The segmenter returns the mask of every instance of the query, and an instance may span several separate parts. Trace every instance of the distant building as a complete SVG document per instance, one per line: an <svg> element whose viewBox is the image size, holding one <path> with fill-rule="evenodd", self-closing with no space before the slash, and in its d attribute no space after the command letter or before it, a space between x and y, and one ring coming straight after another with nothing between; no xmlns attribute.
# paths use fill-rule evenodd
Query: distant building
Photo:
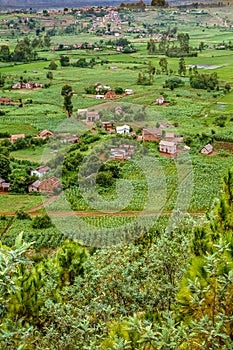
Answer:
<svg viewBox="0 0 233 350"><path fill-rule="evenodd" d="M116 133L121 134L129 134L130 130L130 126L126 125L122 125L124 126L117 126L116 129Z"/></svg>
<svg viewBox="0 0 233 350"><path fill-rule="evenodd" d="M24 139L25 138L25 134L13 134L15 135L11 135L10 140L10 141L13 145L16 141L16 140L22 138L20 139Z"/></svg>
<svg viewBox="0 0 233 350"><path fill-rule="evenodd" d="M12 99L11 98L7 98L3 97L1 98L0 99L0 104L6 104L4 105L8 104L11 104L12 103Z"/></svg>
<svg viewBox="0 0 233 350"><path fill-rule="evenodd" d="M125 89L125 94L128 95L134 94L134 90L130 89Z"/></svg>
<svg viewBox="0 0 233 350"><path fill-rule="evenodd" d="M30 192L34 191L44 193L51 193L61 188L61 181L54 176L51 177L42 181L38 180L33 183L28 187L28 191Z"/></svg>
<svg viewBox="0 0 233 350"><path fill-rule="evenodd" d="M114 100L116 97L116 93L112 90L109 91L105 93L105 97L106 99L110 99Z"/></svg>
<svg viewBox="0 0 233 350"><path fill-rule="evenodd" d="M110 157L112 160L116 160L123 161L128 159L129 160L133 154L135 150L133 145L123 144L118 147L114 148L112 148L110 153Z"/></svg>
<svg viewBox="0 0 233 350"><path fill-rule="evenodd" d="M158 105L162 105L164 102L165 101L163 96L160 97L156 99L156 104Z"/></svg>
<svg viewBox="0 0 233 350"><path fill-rule="evenodd" d="M169 141L161 140L159 144L159 148L160 152L161 152L169 154L175 154L177 150L177 146L175 142Z"/></svg>
<svg viewBox="0 0 233 350"><path fill-rule="evenodd" d="M78 109L77 111L77 115L80 116L84 116L88 113L88 109Z"/></svg>
<svg viewBox="0 0 233 350"><path fill-rule="evenodd" d="M201 154L208 154L212 153L213 149L213 146L210 144L208 144L201 149Z"/></svg>
<svg viewBox="0 0 233 350"><path fill-rule="evenodd" d="M98 94L94 96L96 97L94 98L99 99L105 99L105 95L103 94Z"/></svg>
<svg viewBox="0 0 233 350"><path fill-rule="evenodd" d="M35 169L31 171L31 175L34 175L40 178L41 177L43 177L43 175L51 170L51 168L49 166L45 165L41 166L40 166Z"/></svg>
<svg viewBox="0 0 233 350"><path fill-rule="evenodd" d="M102 122L102 128L107 131L111 131L113 128L115 124L114 122Z"/></svg>
<svg viewBox="0 0 233 350"><path fill-rule="evenodd" d="M145 141L158 141L160 140L162 136L162 132L160 128L144 128L142 131L142 140Z"/></svg>
<svg viewBox="0 0 233 350"><path fill-rule="evenodd" d="M50 131L46 129L39 133L40 138L44 138L54 136L54 134Z"/></svg>
<svg viewBox="0 0 233 350"><path fill-rule="evenodd" d="M3 192L7 192L9 191L10 183L4 182L6 181L2 178L0 178L0 191Z"/></svg>
<svg viewBox="0 0 233 350"><path fill-rule="evenodd" d="M100 116L98 112L92 111L94 112L87 112L86 115L86 122L95 122L95 121L100 119Z"/></svg>
<svg viewBox="0 0 233 350"><path fill-rule="evenodd" d="M165 128L170 128L171 126L169 123L165 122L161 122L160 124L160 128L167 129Z"/></svg>

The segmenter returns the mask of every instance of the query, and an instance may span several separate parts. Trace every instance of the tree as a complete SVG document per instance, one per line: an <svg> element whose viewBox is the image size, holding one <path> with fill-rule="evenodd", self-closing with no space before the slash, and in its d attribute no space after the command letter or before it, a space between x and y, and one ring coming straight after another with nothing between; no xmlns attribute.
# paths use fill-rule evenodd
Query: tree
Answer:
<svg viewBox="0 0 233 350"><path fill-rule="evenodd" d="M53 74L50 70L48 73L47 71L46 78L50 80L50 83L53 79Z"/></svg>
<svg viewBox="0 0 233 350"><path fill-rule="evenodd" d="M179 63L178 73L180 76L184 75L185 77L186 73L186 66L184 58L182 58L184 57L180 58Z"/></svg>
<svg viewBox="0 0 233 350"><path fill-rule="evenodd" d="M58 66L55 62L56 61L52 60L49 65L49 67L48 65L49 70L56 70Z"/></svg>
<svg viewBox="0 0 233 350"><path fill-rule="evenodd" d="M10 174L11 170L10 165L10 161L7 157L2 154L0 154L0 177L5 178L3 179L7 180Z"/></svg>
<svg viewBox="0 0 233 350"><path fill-rule="evenodd" d="M155 53L155 49L156 49L155 43L153 39L150 39L147 44L147 46L148 54L152 54Z"/></svg>
<svg viewBox="0 0 233 350"><path fill-rule="evenodd" d="M50 47L51 43L51 41L50 34L49 36L48 34L44 36L44 44L46 47Z"/></svg>
<svg viewBox="0 0 233 350"><path fill-rule="evenodd" d="M71 86L69 85L64 85L62 88L61 95L64 96L64 106L67 112L70 118L72 113L73 107L71 100L73 95L73 91Z"/></svg>
<svg viewBox="0 0 233 350"><path fill-rule="evenodd" d="M29 39L28 38L24 38L23 40L18 41L13 53L13 61L20 62L20 61L25 62L29 62L37 58L37 53L33 51L31 43Z"/></svg>
<svg viewBox="0 0 233 350"><path fill-rule="evenodd" d="M184 83L180 78L176 77L174 77L167 79L165 82L164 87L166 88L170 88L171 90L175 90L173 89L184 85Z"/></svg>
<svg viewBox="0 0 233 350"><path fill-rule="evenodd" d="M10 50L8 46L9 45L2 45L0 48L0 61L7 62L11 61L11 55Z"/></svg>
<svg viewBox="0 0 233 350"><path fill-rule="evenodd" d="M164 0L152 0L151 2L151 6L166 7L168 6L168 3Z"/></svg>
<svg viewBox="0 0 233 350"><path fill-rule="evenodd" d="M62 67L64 67L69 66L70 62L69 64L69 57L67 56L61 55L60 59L60 63Z"/></svg>
<svg viewBox="0 0 233 350"><path fill-rule="evenodd" d="M168 70L168 63L166 58L161 58L159 62L159 66L161 67L162 72L167 74Z"/></svg>
<svg viewBox="0 0 233 350"><path fill-rule="evenodd" d="M180 48L181 52L186 52L188 53L190 48L189 47L189 34L187 33L180 33L177 35L177 39L180 45Z"/></svg>

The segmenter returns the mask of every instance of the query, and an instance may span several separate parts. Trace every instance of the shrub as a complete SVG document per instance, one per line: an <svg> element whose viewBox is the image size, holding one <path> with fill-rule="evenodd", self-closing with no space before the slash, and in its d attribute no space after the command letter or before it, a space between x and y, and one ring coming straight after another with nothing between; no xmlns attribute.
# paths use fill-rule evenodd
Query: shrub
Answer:
<svg viewBox="0 0 233 350"><path fill-rule="evenodd" d="M32 223L32 227L36 229L42 229L51 227L53 225L50 217L47 214L42 216L38 216L34 218L33 217Z"/></svg>
<svg viewBox="0 0 233 350"><path fill-rule="evenodd" d="M17 211L16 214L16 218L19 220L31 220L31 218L29 214L25 212L21 209Z"/></svg>

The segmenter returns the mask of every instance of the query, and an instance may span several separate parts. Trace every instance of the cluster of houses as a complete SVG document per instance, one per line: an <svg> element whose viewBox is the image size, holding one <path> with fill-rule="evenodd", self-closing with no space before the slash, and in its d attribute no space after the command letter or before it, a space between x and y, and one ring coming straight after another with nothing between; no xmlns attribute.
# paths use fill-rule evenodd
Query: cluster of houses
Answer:
<svg viewBox="0 0 233 350"><path fill-rule="evenodd" d="M100 100L109 99L114 100L116 98L116 94L115 91L110 88L108 91L103 94L101 93L97 93L95 96L95 98ZM134 94L134 90L130 89L125 89L124 92L125 95L130 95ZM107 87L103 86L103 90L104 89ZM100 91L102 90L98 90L96 91Z"/></svg>
<svg viewBox="0 0 233 350"><path fill-rule="evenodd" d="M183 142L183 138L178 136L173 132L166 132L164 133L161 127L159 128L144 128L142 131L142 136L139 136L138 140L146 141L148 142L155 141L159 142L159 152L172 155L176 155L178 150L178 144L184 143Z"/></svg>
<svg viewBox="0 0 233 350"><path fill-rule="evenodd" d="M48 137L54 136L54 134L50 131L46 129L42 131L41 131L38 136L36 136L33 138L46 139ZM10 141L13 145L17 140L18 139L25 139L25 134L12 134L10 138Z"/></svg>
<svg viewBox="0 0 233 350"><path fill-rule="evenodd" d="M131 159L131 157L134 153L135 152L135 148L133 145L127 144L123 144L119 146L120 147L111 148L110 155L110 159L114 160L123 161Z"/></svg>
<svg viewBox="0 0 233 350"><path fill-rule="evenodd" d="M65 143L69 143L73 144L78 142L79 141L79 137L76 135L71 135L68 133L59 134L62 138L61 142L65 144ZM46 139L55 135L50 131L46 129L42 131L36 136L32 138L39 139ZM16 139L23 139L25 138L25 134L12 134L10 138L10 142L13 144L18 140Z"/></svg>
<svg viewBox="0 0 233 350"><path fill-rule="evenodd" d="M12 85L12 89L30 89L43 88L43 84L35 82L17 82Z"/></svg>

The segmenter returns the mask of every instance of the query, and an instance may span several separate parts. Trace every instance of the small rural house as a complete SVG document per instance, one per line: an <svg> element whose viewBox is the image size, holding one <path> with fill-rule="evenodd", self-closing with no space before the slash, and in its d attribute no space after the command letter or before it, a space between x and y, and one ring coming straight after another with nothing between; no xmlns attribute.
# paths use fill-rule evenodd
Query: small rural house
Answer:
<svg viewBox="0 0 233 350"><path fill-rule="evenodd" d="M28 188L28 192L34 192L32 191L39 192L39 186L41 182L40 180L37 180L31 184Z"/></svg>
<svg viewBox="0 0 233 350"><path fill-rule="evenodd" d="M210 144L208 144L202 148L201 151L202 154L208 154L212 153L213 149L213 146Z"/></svg>
<svg viewBox="0 0 233 350"><path fill-rule="evenodd" d="M154 104L161 105L163 104L165 100L163 96L160 97L156 99L156 103Z"/></svg>
<svg viewBox="0 0 233 350"><path fill-rule="evenodd" d="M15 135L11 135L10 140L10 141L13 145L16 141L16 140L21 138L24 139L25 138L25 134L13 134Z"/></svg>
<svg viewBox="0 0 233 350"><path fill-rule="evenodd" d="M6 181L2 178L0 178L0 192L7 192L9 191L10 183L4 182Z"/></svg>
<svg viewBox="0 0 233 350"><path fill-rule="evenodd" d="M175 154L177 150L177 147L176 142L170 141L161 140L159 144L159 151L164 153L171 154Z"/></svg>
<svg viewBox="0 0 233 350"><path fill-rule="evenodd" d="M118 147L112 148L110 154L110 159L122 161L124 161L128 159L131 159L131 156L134 154L135 150L134 146L129 144L123 144Z"/></svg>
<svg viewBox="0 0 233 350"><path fill-rule="evenodd" d="M9 98L1 97L0 100L0 104L5 104L3 105L10 104L13 102L11 98Z"/></svg>
<svg viewBox="0 0 233 350"><path fill-rule="evenodd" d="M166 131L165 136L166 141L173 141L175 139L175 135L174 132L167 132Z"/></svg>
<svg viewBox="0 0 233 350"><path fill-rule="evenodd" d="M145 141L158 141L160 140L162 136L162 132L160 128L144 128L142 131L142 140Z"/></svg>
<svg viewBox="0 0 233 350"><path fill-rule="evenodd" d="M34 175L40 178L41 177L43 177L43 175L51 170L51 168L50 167L46 165L42 165L31 171L31 175Z"/></svg>
<svg viewBox="0 0 233 350"><path fill-rule="evenodd" d="M109 90L111 91L106 92L104 96L105 96L105 99L109 99L114 100L116 98L116 94L113 90Z"/></svg>
<svg viewBox="0 0 233 350"><path fill-rule="evenodd" d="M67 143L74 144L79 142L79 137L75 135L74 136L68 137L62 140L61 142L65 144Z"/></svg>
<svg viewBox="0 0 233 350"><path fill-rule="evenodd" d="M165 128L170 128L171 126L169 123L165 122L161 122L160 124L160 128L167 129Z"/></svg>
<svg viewBox="0 0 233 350"><path fill-rule="evenodd" d="M41 131L39 135L41 139L42 138L45 139L46 137L50 137L55 135L50 131L46 129L42 131L42 133Z"/></svg>
<svg viewBox="0 0 233 350"><path fill-rule="evenodd" d="M105 99L105 95L103 94L98 94L94 96L96 97L94 98L99 99Z"/></svg>
<svg viewBox="0 0 233 350"><path fill-rule="evenodd" d="M30 192L34 191L44 193L51 193L60 188L61 188L61 181L54 176L51 176L51 177L42 181L38 180L36 181L28 187L28 191Z"/></svg>
<svg viewBox="0 0 233 350"><path fill-rule="evenodd" d="M95 122L95 121L100 119L100 116L98 112L92 111L94 112L87 112L86 115L86 122Z"/></svg>
<svg viewBox="0 0 233 350"><path fill-rule="evenodd" d="M130 130L130 126L126 125L122 125L124 126L117 126L116 129L116 133L121 134L129 134Z"/></svg>
<svg viewBox="0 0 233 350"><path fill-rule="evenodd" d="M125 93L126 95L130 95L134 94L134 90L130 89L125 89Z"/></svg>
<svg viewBox="0 0 233 350"><path fill-rule="evenodd" d="M115 124L114 122L102 122L102 128L107 131L112 131L113 128Z"/></svg>
<svg viewBox="0 0 233 350"><path fill-rule="evenodd" d="M88 113L88 109L78 109L77 112L77 116L84 116Z"/></svg>

